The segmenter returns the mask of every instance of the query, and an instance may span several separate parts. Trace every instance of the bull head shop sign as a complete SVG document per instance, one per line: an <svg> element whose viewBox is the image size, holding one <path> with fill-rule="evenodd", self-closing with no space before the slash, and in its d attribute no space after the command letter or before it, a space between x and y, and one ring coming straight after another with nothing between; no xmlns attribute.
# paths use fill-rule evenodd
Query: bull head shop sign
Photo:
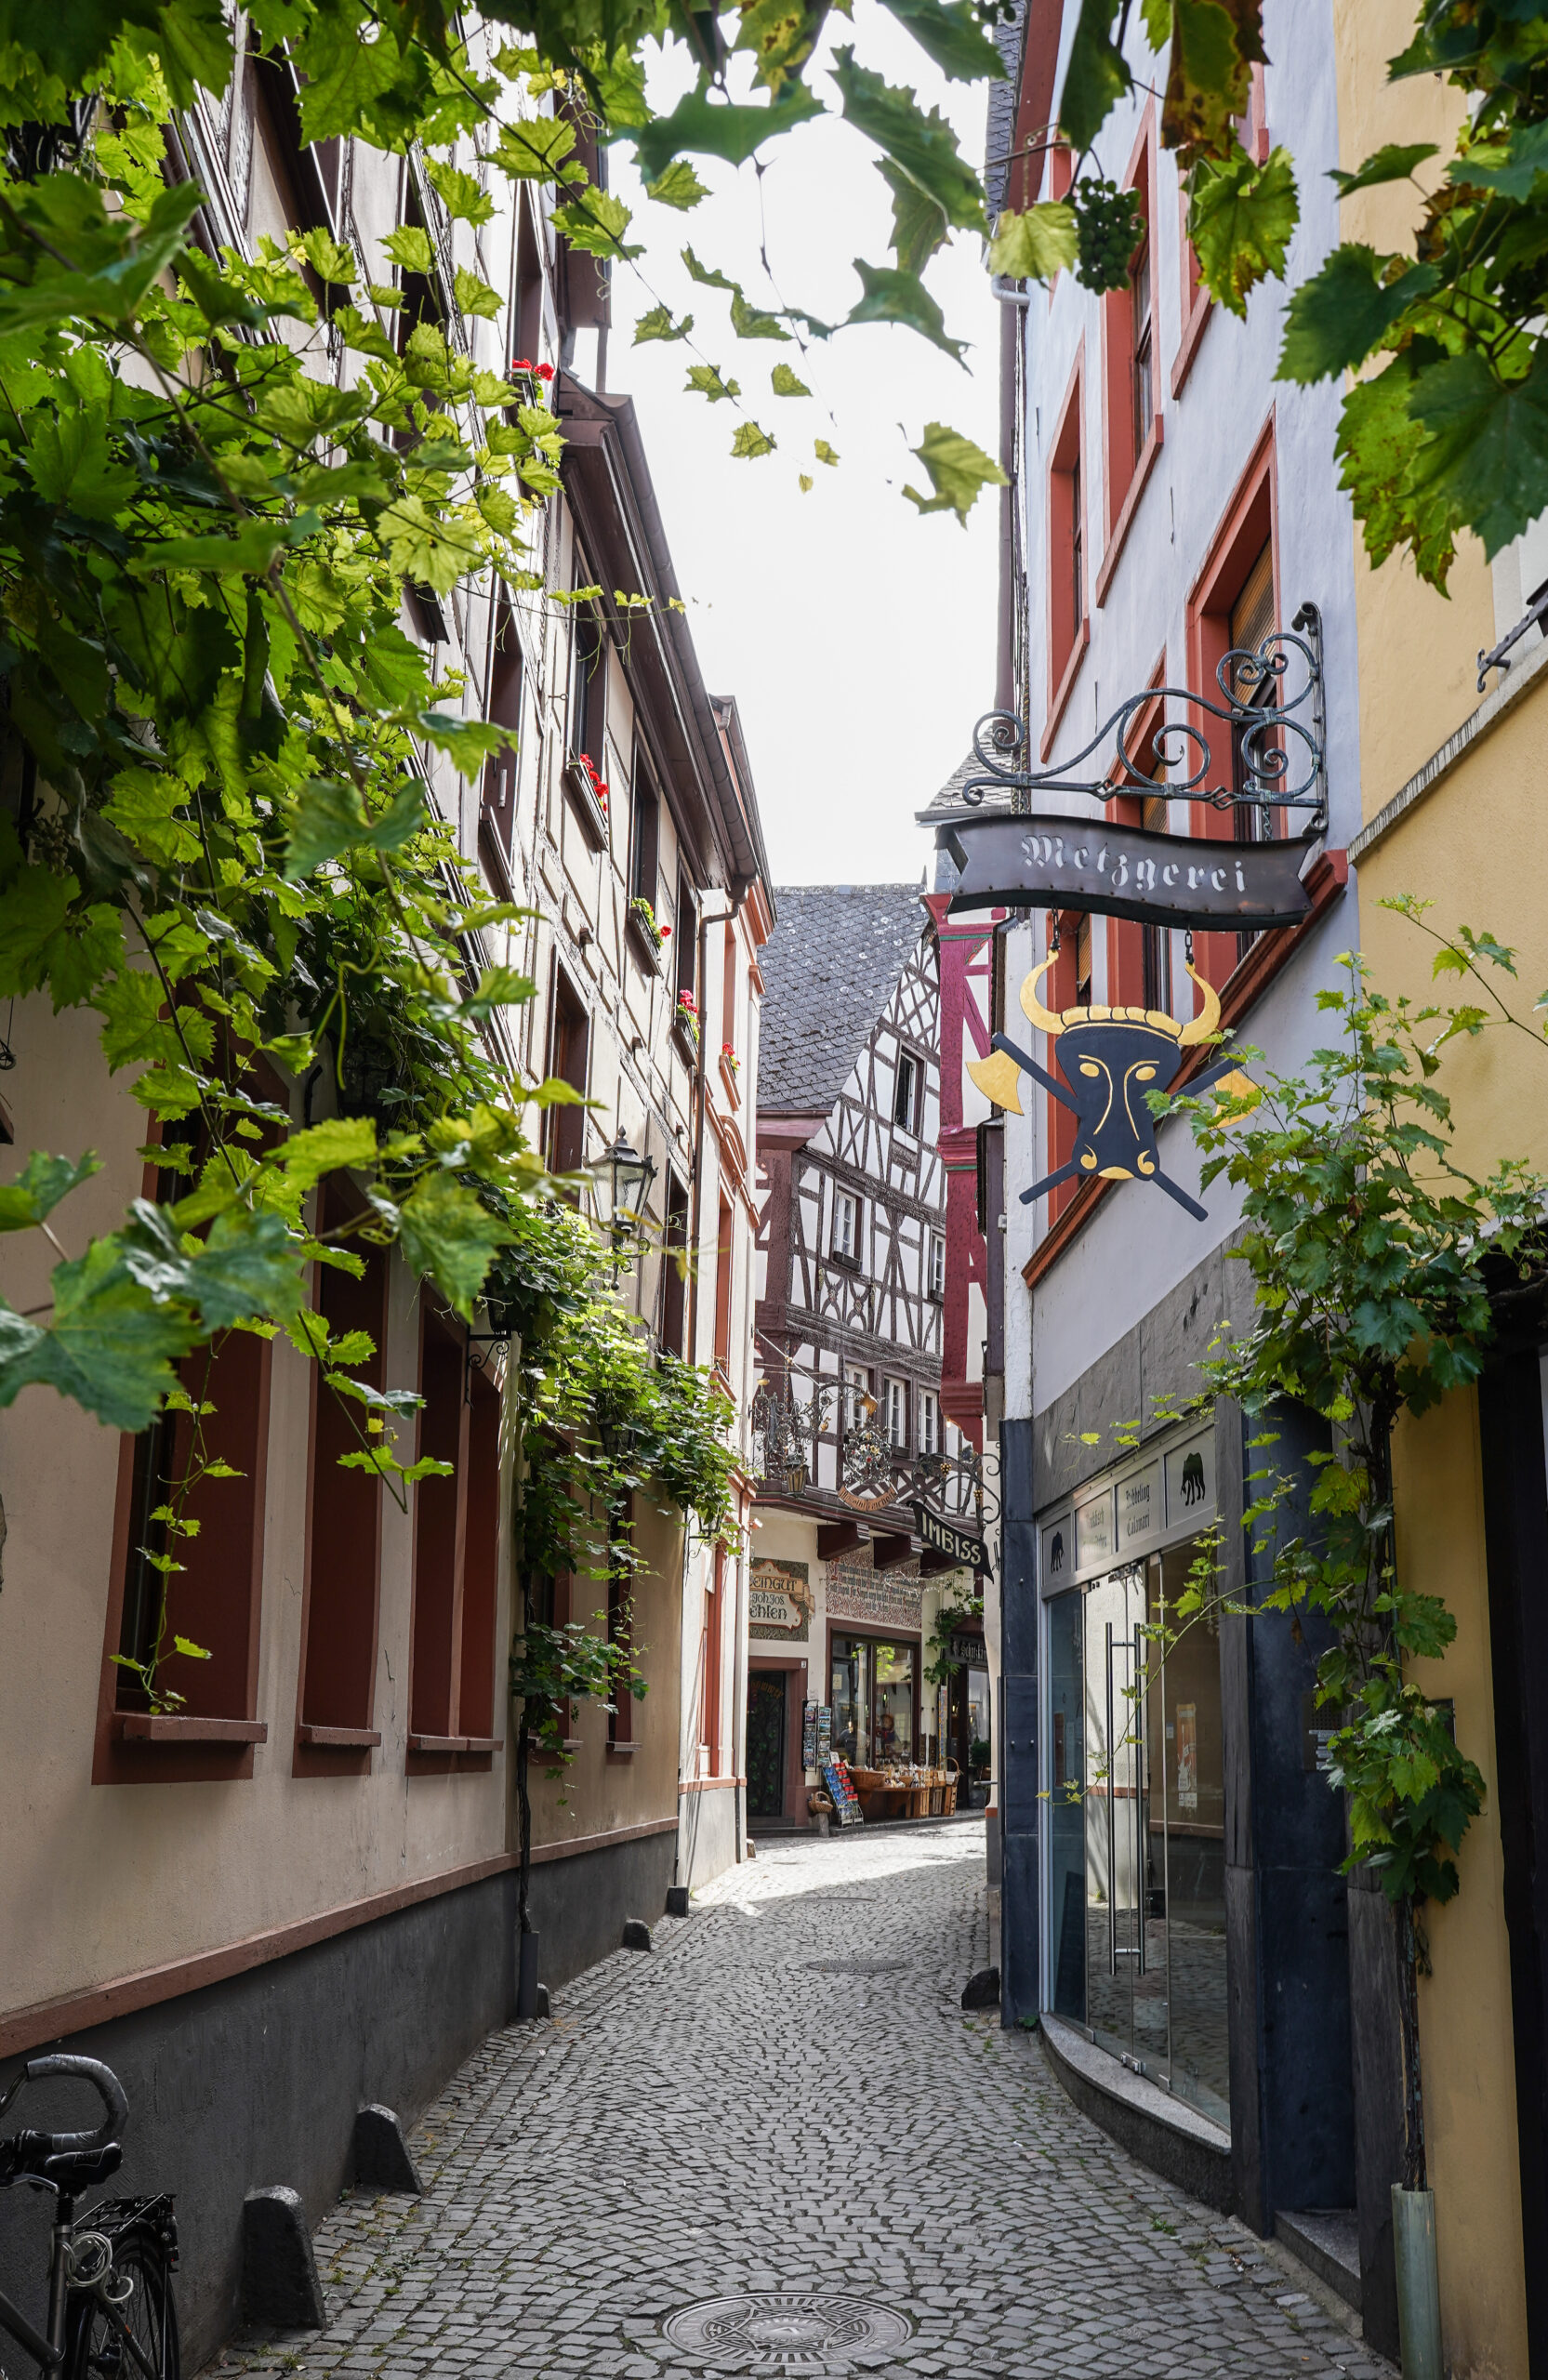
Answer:
<svg viewBox="0 0 1548 2380"><path fill-rule="evenodd" d="M1320 616L1306 604L1290 632L1271 632L1254 651L1228 652L1217 668L1218 703L1184 689L1154 687L1128 699L1074 759L1036 774L1014 766L1026 742L1025 723L1009 713L992 713L974 732L974 751L986 773L963 785L965 810L936 829L959 873L952 913L1000 906L1104 913L1187 933L1187 972L1204 998L1200 1012L1186 1024L1159 1010L1088 1003L1054 1013L1038 997L1052 954L1023 983L1020 1004L1030 1022L1052 1038L1062 1083L1003 1034L994 1035L991 1057L970 1063L971 1077L998 1106L1021 1114L1016 1076L1025 1072L1076 1117L1076 1145L1070 1159L1020 1196L1026 1204L1071 1179L1150 1181L1201 1222L1208 1211L1161 1170L1149 1098L1171 1089L1189 1051L1220 1031L1220 998L1191 965L1194 929L1265 932L1299 927L1312 908L1303 876L1326 830ZM1105 807L1116 797L1163 797L1228 813L1231 837L1175 837L1108 819L1032 813L1036 793L1087 796ZM1189 1094L1223 1084L1240 1096L1253 1088L1228 1055L1188 1079ZM1189 712L1217 721L1228 732L1229 784L1212 784L1210 741ZM1071 774L1112 736L1113 753L1102 776L1087 780ZM1002 796L994 815L974 816L987 795ZM1292 813L1304 826L1299 836L1289 831Z"/></svg>

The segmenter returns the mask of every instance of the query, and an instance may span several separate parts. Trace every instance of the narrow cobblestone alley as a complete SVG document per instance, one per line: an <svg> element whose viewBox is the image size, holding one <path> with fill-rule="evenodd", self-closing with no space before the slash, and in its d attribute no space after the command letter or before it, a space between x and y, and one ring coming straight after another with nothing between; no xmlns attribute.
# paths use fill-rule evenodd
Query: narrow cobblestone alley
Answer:
<svg viewBox="0 0 1548 2380"><path fill-rule="evenodd" d="M631 2380L704 2373L884 2372L965 2380L1206 2380L1206 2374L1386 2374L1322 2299L1239 2226L1200 2208L1131 2160L1066 2100L1035 2040L958 2005L963 1979L989 1955L982 1827L958 1825L812 1844L774 1843L695 1899L691 1918L657 1925L654 1953L620 1952L556 1996L552 2020L496 2033L463 2069L413 2136L426 2196L347 2198L317 2235L329 2328L228 2350L217 2370L414 2380L426 2373ZM826 2301L813 2309L721 2303L764 2296Z"/></svg>

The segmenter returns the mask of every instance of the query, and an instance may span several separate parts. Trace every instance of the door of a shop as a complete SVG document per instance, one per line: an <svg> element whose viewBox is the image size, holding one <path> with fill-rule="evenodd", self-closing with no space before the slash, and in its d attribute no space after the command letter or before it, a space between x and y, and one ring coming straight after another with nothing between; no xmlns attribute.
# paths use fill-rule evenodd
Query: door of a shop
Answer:
<svg viewBox="0 0 1548 2380"><path fill-rule="evenodd" d="M747 1735L748 1812L749 1818L770 1818L784 1816L788 1673L782 1671L753 1671L748 1675Z"/></svg>

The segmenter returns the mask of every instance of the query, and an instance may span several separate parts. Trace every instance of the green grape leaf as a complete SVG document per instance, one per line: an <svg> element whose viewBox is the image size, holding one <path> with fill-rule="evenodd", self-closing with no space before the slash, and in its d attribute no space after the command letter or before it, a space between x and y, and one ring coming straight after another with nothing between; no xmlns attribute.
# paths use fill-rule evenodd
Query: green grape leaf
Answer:
<svg viewBox="0 0 1548 2380"><path fill-rule="evenodd" d="M1058 123L1068 142L1079 153L1090 147L1117 100L1131 87L1131 72L1112 35L1120 0L1082 0L1071 46L1058 110Z"/></svg>
<svg viewBox="0 0 1548 2380"><path fill-rule="evenodd" d="M839 455L826 439L818 439L814 442L814 453L816 459L829 467L838 467L840 460Z"/></svg>
<svg viewBox="0 0 1548 2380"><path fill-rule="evenodd" d="M1420 142L1411 144L1388 143L1380 148L1354 173L1330 168L1329 177L1336 183L1341 200L1364 190L1409 178L1419 165L1439 153L1436 143Z"/></svg>
<svg viewBox="0 0 1548 2380"><path fill-rule="evenodd" d="M1539 345L1525 378L1502 382L1475 350L1420 367L1413 377L1409 411L1428 434L1411 469L1413 491L1476 533L1488 559L1527 529L1548 506L1548 353Z"/></svg>
<svg viewBox="0 0 1548 2380"><path fill-rule="evenodd" d="M29 422L29 443L20 458L42 498L86 519L109 520L127 504L138 489L139 474L128 465L113 458L108 444L106 423L101 415L83 409L56 415L33 414Z"/></svg>
<svg viewBox="0 0 1548 2380"><path fill-rule="evenodd" d="M1283 274L1287 248L1299 218L1299 205L1290 156L1278 146L1261 167L1238 144L1223 165L1202 160L1190 173L1188 230L1197 255L1202 281L1213 298L1237 315L1245 316L1247 296L1259 280Z"/></svg>
<svg viewBox="0 0 1548 2380"><path fill-rule="evenodd" d="M668 308L662 302L641 316L636 324L633 343L640 344L654 340L671 342L685 338L693 329L694 318L692 314L686 314L674 325Z"/></svg>
<svg viewBox="0 0 1548 2380"><path fill-rule="evenodd" d="M34 866L24 868L0 894L0 993L14 995L33 991L41 980L49 945L63 925L67 910L80 889L74 876L56 876L48 867Z"/></svg>
<svg viewBox="0 0 1548 2380"><path fill-rule="evenodd" d="M1521 205L1530 200L1539 178L1548 171L1548 124L1515 125L1507 142L1488 140L1469 146L1464 154L1449 161L1447 176L1453 184L1488 190Z"/></svg>
<svg viewBox="0 0 1548 2380"><path fill-rule="evenodd" d="M776 441L753 421L746 420L737 428L730 453L736 458L758 458L775 450Z"/></svg>
<svg viewBox="0 0 1548 2380"><path fill-rule="evenodd" d="M75 1187L100 1170L100 1162L91 1151L77 1161L34 1150L14 1183L0 1187L0 1233L35 1226Z"/></svg>
<svg viewBox="0 0 1548 2380"><path fill-rule="evenodd" d="M711 403L725 399L734 399L740 395L740 386L734 379L725 380L717 367L708 364L696 364L689 368L686 388L706 396Z"/></svg>
<svg viewBox="0 0 1548 2380"><path fill-rule="evenodd" d="M488 757L508 747L510 739L508 728L478 719L428 710L417 721L419 731L435 748L447 754L459 774L469 776L475 775Z"/></svg>
<svg viewBox="0 0 1548 2380"><path fill-rule="evenodd" d="M1341 484L1351 496L1370 560L1378 567L1400 545L1408 545L1421 578L1443 590L1455 552L1455 518L1444 503L1425 502L1414 492L1413 470L1425 434L1408 408L1414 370L1411 354L1405 352L1378 375L1358 381L1345 395L1335 448L1341 463Z"/></svg>
<svg viewBox="0 0 1548 2380"><path fill-rule="evenodd" d="M678 159L669 164L659 177L646 185L646 196L655 202L680 211L688 211L696 206L709 192L699 178L693 165L684 159Z"/></svg>
<svg viewBox="0 0 1548 2380"><path fill-rule="evenodd" d="M911 451L923 465L934 491L928 499L907 485L902 492L923 513L950 509L965 529L967 515L985 485L1006 485L1006 476L998 464L971 440L937 421L927 424L920 445Z"/></svg>
<svg viewBox="0 0 1548 2380"><path fill-rule="evenodd" d="M814 485L814 480L812 475L803 472L798 474L798 483L802 494L810 493Z"/></svg>
<svg viewBox="0 0 1548 2380"><path fill-rule="evenodd" d="M367 817L358 791L345 781L314 778L301 789L292 814L284 871L287 880L296 881L352 847L363 844L381 853L397 849L426 822L423 791L417 780L409 783L377 817Z"/></svg>
<svg viewBox="0 0 1548 2380"><path fill-rule="evenodd" d="M1162 140L1190 165L1200 157L1225 157L1239 144L1235 125L1250 104L1252 64L1265 62L1259 0L1173 0L1168 85L1162 110Z"/></svg>
<svg viewBox="0 0 1548 2380"><path fill-rule="evenodd" d="M610 192L593 188L587 191L583 198L565 202L553 209L551 221L575 247L602 258L636 256L643 252L639 246L627 246L622 238L631 219L630 208Z"/></svg>
<svg viewBox="0 0 1548 2380"><path fill-rule="evenodd" d="M420 226L402 226L386 236L381 243L384 252L404 272L423 277L430 275L434 268L434 253L428 232Z"/></svg>
<svg viewBox="0 0 1548 2380"><path fill-rule="evenodd" d="M576 126L563 116L532 118L502 126L491 159L511 178L554 179L576 145Z"/></svg>
<svg viewBox="0 0 1548 2380"><path fill-rule="evenodd" d="M897 269L919 276L950 234L944 209L890 158L874 161L893 195L892 244Z"/></svg>
<svg viewBox="0 0 1548 2380"><path fill-rule="evenodd" d="M350 287L361 277L359 265L351 247L336 241L322 228L312 227L298 237L298 246L320 279L331 285Z"/></svg>
<svg viewBox="0 0 1548 2380"><path fill-rule="evenodd" d="M968 81L1004 79L1006 71L1000 56L969 0L883 0L885 4L947 79Z"/></svg>
<svg viewBox="0 0 1548 2380"><path fill-rule="evenodd" d="M1067 203L1059 201L1039 203L1021 213L1007 208L999 215L987 259L991 274L1049 283L1059 271L1073 268L1078 250L1078 232L1075 210Z"/></svg>
<svg viewBox="0 0 1548 2380"><path fill-rule="evenodd" d="M517 969L503 965L486 968L482 972L476 990L459 1004L458 1013L471 1021L481 1021L497 1008L524 1005L535 997L536 986L534 981Z"/></svg>
<svg viewBox="0 0 1548 2380"><path fill-rule="evenodd" d="M1383 341L1409 306L1438 286L1439 273L1434 264L1413 263L1395 279L1385 278L1390 265L1396 261L1362 244L1344 244L1334 249L1315 275L1292 293L1277 377L1306 386L1359 365Z"/></svg>
<svg viewBox="0 0 1548 2380"><path fill-rule="evenodd" d="M692 280L701 285L720 289L737 297L741 295L740 284L727 277L720 269L705 267L697 258L691 245L687 245L681 253L681 260Z"/></svg>
<svg viewBox="0 0 1548 2380"><path fill-rule="evenodd" d="M767 106L713 102L699 89L684 95L668 116L658 117L640 131L636 140L636 153L645 182L660 178L669 162L685 152L718 156L735 165L746 162L770 139L788 131L824 111L822 101L799 83L791 81Z"/></svg>
<svg viewBox="0 0 1548 2380"><path fill-rule="evenodd" d="M986 231L982 184L959 152L955 132L937 108L925 114L910 89L888 85L881 75L856 63L852 46L836 49L833 75L840 89L843 117L867 137L938 203L952 226Z"/></svg>
<svg viewBox="0 0 1548 2380"><path fill-rule="evenodd" d="M865 293L845 320L852 325L868 323L895 324L913 329L965 366L965 346L946 334L942 311L934 298L917 277L891 268L877 268L857 258L853 266L861 279Z"/></svg>
<svg viewBox="0 0 1548 2380"><path fill-rule="evenodd" d="M27 1384L46 1384L114 1429L136 1435L151 1424L166 1394L178 1385L173 1366L193 1344L194 1328L184 1313L157 1302L128 1272L114 1238L96 1240L83 1257L56 1265L52 1276L53 1316L47 1329L0 1303L0 1407L9 1406Z"/></svg>
<svg viewBox="0 0 1548 2380"><path fill-rule="evenodd" d="M377 1153L377 1126L371 1117L335 1117L292 1133L277 1152L277 1162L283 1166L293 1187L308 1190L325 1175L338 1170L365 1168L374 1164Z"/></svg>
<svg viewBox="0 0 1548 2380"><path fill-rule="evenodd" d="M377 323L351 303L335 309L332 319L348 349L392 364L397 363L397 353L393 344Z"/></svg>
<svg viewBox="0 0 1548 2380"><path fill-rule="evenodd" d="M427 158L425 168L427 178L440 197L450 217L480 226L491 220L496 213L494 201L482 188L474 177L450 164Z"/></svg>
<svg viewBox="0 0 1548 2380"><path fill-rule="evenodd" d="M400 1246L413 1272L430 1278L465 1320L471 1320L473 1302L483 1287L495 1254L511 1236L509 1227L489 1211L470 1190L443 1170L423 1177L399 1208Z"/></svg>
<svg viewBox="0 0 1548 2380"><path fill-rule="evenodd" d="M456 268L454 277L454 293L456 304L464 315L479 318L497 319L502 311L503 301L497 292L480 276L459 265Z"/></svg>
<svg viewBox="0 0 1548 2380"><path fill-rule="evenodd" d="M746 339L772 339L788 343L791 335L778 315L753 308L739 290L733 297L730 311L731 325L734 336Z"/></svg>
<svg viewBox="0 0 1548 2380"><path fill-rule="evenodd" d="M205 1238L188 1251L164 1208L140 1198L131 1202L131 1220L119 1237L125 1268L160 1303L175 1298L198 1310L206 1333L227 1329L241 1321L281 1319L298 1310L302 1297L301 1244L281 1213L230 1204L216 1217Z"/></svg>
<svg viewBox="0 0 1548 2380"><path fill-rule="evenodd" d="M782 362L773 367L771 381L773 392L780 397L808 397L812 392L808 386L802 382L790 365Z"/></svg>

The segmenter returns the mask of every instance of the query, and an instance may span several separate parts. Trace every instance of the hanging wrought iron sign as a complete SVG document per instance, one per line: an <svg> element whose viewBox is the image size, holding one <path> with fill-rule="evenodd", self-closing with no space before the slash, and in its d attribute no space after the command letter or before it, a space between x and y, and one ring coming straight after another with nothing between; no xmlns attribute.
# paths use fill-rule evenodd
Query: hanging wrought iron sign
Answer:
<svg viewBox="0 0 1548 2380"><path fill-rule="evenodd" d="M997 1105L1021 1115L1016 1076L1023 1071L1076 1117L1076 1146L1069 1161L1020 1195L1025 1205L1071 1179L1139 1180L1153 1183L1199 1221L1208 1221L1207 1210L1161 1170L1148 1094L1167 1091L1181 1069L1187 1050L1209 1041L1219 1029L1220 1004L1217 993L1188 965L1187 972L1203 995L1204 1006L1186 1025L1165 1012L1135 1007L1078 1006L1055 1014L1038 999L1039 985L1055 960L1052 955L1027 976L1021 988L1021 1006L1031 1023L1052 1038L1063 1084L1002 1033L994 1036L988 1059L969 1062L969 1072L980 1090ZM1190 1094L1218 1083L1244 1094L1256 1089L1229 1054L1190 1079Z"/></svg>
<svg viewBox="0 0 1548 2380"><path fill-rule="evenodd" d="M1110 914L1178 928L1247 931L1297 925L1312 907L1301 872L1322 840L1319 834L1286 841L1234 844L1216 840L1183 838L1103 821L1088 824L1059 816L1027 815L948 825L937 831L961 877L950 906L954 912L998 906L1046 907Z"/></svg>
<svg viewBox="0 0 1548 2380"><path fill-rule="evenodd" d="M992 1564L983 1538L944 1518L918 1499L911 1504L915 1531L925 1548L944 1555L958 1567L970 1567L983 1575L992 1575Z"/></svg>
<svg viewBox="0 0 1548 2380"><path fill-rule="evenodd" d="M988 816L950 818L937 828L937 843L949 852L962 879L950 903L953 913L993 906L1071 907L1174 928L1255 930L1297 925L1311 906L1300 876L1326 829L1326 798L1320 617L1305 604L1289 631L1274 631L1252 651L1232 650L1216 667L1219 702L1177 686L1149 687L1125 700L1080 751L1045 770L1025 769L1026 723L1010 712L992 712L974 729L973 753L984 773L964 782L961 800L971 813L991 797L1010 797ZM1231 827L1219 838L1180 838L1131 826L1032 811L1036 796L1081 795L1105 806L1115 796L1160 798L1199 804L1228 815ZM1081 775L1081 766L1100 751L1111 753L1098 776Z"/></svg>

